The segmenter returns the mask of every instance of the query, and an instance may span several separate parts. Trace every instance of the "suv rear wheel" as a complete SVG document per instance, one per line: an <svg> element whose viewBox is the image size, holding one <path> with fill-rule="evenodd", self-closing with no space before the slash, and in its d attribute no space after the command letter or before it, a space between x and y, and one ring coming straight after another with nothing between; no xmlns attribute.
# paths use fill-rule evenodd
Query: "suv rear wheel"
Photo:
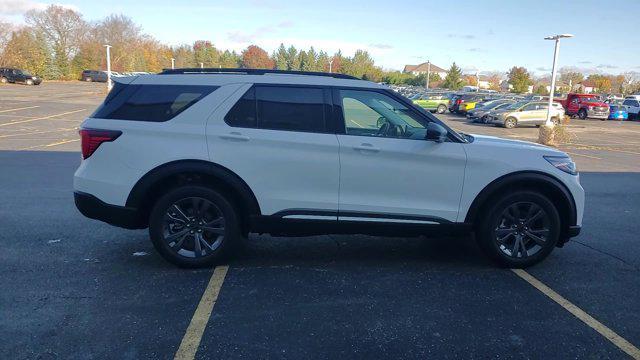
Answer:
<svg viewBox="0 0 640 360"><path fill-rule="evenodd" d="M560 216L554 204L545 196L537 192L525 191L517 191L503 197L489 206L481 217L477 231L477 241L482 250L494 261L502 266L512 268L524 268L535 264L541 261L549 255L556 245L560 234Z"/></svg>
<svg viewBox="0 0 640 360"><path fill-rule="evenodd" d="M206 187L189 185L177 188L169 192L160 198L152 209L149 224L149 231L152 242L157 251L168 261L178 266L190 268L212 266L221 262L233 246L240 241L241 235L237 212L229 201L217 192Z"/></svg>

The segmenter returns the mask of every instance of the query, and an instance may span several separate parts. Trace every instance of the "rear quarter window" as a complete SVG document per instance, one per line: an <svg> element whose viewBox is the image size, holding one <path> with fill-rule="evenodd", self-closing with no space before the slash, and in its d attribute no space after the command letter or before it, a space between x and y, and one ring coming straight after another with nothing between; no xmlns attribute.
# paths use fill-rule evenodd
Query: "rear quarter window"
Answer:
<svg viewBox="0 0 640 360"><path fill-rule="evenodd" d="M94 113L91 117L98 118L140 121L161 122L168 121L187 109L218 88L211 86L185 85L132 85L116 83L104 102Z"/></svg>

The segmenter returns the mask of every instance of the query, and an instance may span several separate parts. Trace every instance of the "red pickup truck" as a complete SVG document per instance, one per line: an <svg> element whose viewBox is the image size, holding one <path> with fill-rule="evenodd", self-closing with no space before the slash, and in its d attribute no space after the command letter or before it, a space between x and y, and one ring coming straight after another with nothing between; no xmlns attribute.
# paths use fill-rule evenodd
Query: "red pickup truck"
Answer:
<svg viewBox="0 0 640 360"><path fill-rule="evenodd" d="M556 99L557 102L560 102L565 109L566 114L573 117L577 115L580 119L595 118L605 120L609 117L609 106L598 98L596 95L590 94L585 94L569 93L566 99Z"/></svg>

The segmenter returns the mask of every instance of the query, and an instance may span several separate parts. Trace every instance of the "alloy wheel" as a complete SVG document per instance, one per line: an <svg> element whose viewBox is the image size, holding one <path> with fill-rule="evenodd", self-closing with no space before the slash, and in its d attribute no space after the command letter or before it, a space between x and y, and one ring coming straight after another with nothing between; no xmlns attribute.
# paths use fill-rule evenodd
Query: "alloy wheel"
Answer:
<svg viewBox="0 0 640 360"><path fill-rule="evenodd" d="M206 199L198 197L191 197L177 201L167 209L163 219L163 236L164 240L173 251L182 256L194 258L206 256L215 252L223 242L225 234L225 219L221 210L212 202Z"/></svg>
<svg viewBox="0 0 640 360"><path fill-rule="evenodd" d="M497 224L494 229L494 237L496 244L502 253L509 257L523 259L534 255L547 246L551 230L551 221L549 216L545 210L540 206L532 202L517 202L507 207L498 218Z"/></svg>

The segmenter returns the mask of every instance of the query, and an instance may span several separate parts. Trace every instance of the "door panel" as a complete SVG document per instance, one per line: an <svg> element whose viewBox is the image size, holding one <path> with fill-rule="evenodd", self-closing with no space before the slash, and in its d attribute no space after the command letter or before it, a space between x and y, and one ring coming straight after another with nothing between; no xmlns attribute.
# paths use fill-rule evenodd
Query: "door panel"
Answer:
<svg viewBox="0 0 640 360"><path fill-rule="evenodd" d="M462 188L466 157L462 144L454 142L437 143L425 140L427 119L406 105L383 92L344 89L335 91L334 102L339 108L338 114L345 133L337 136L340 146L340 179L339 220L351 220L359 215L386 214L395 219L411 219L456 221Z"/></svg>
<svg viewBox="0 0 640 360"><path fill-rule="evenodd" d="M451 221L456 221L462 188L466 156L461 144L452 142L438 143L432 141L344 135L337 135L340 146L340 198L339 213L348 212L371 212L384 214L413 215L445 219Z"/></svg>
<svg viewBox="0 0 640 360"><path fill-rule="evenodd" d="M294 209L308 209L338 211L339 161L338 154L339 148L336 134L256 128L261 122L256 123L255 107L255 99L241 98L250 89L250 85L243 85L210 117L207 128L207 135L211 160L230 169L243 179L255 194L263 215L270 215L280 211ZM251 110L245 113L239 112L239 116L245 119L235 119L246 127L230 126L225 121L225 115L232 112L232 108L239 100L245 102ZM278 105L269 114L296 114L285 109L287 105L272 98L270 104ZM287 118L273 118L264 126L288 126L291 122L291 116ZM219 88L217 92L226 88L239 85L231 85ZM267 111L263 104L258 107Z"/></svg>

